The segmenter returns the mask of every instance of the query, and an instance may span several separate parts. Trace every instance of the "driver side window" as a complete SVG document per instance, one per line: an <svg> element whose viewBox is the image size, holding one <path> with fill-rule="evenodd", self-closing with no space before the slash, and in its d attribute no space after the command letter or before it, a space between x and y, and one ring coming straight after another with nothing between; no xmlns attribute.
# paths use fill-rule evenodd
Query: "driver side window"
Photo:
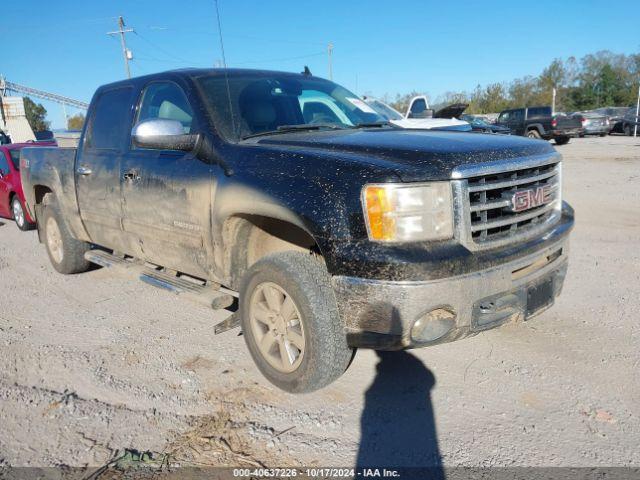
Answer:
<svg viewBox="0 0 640 480"><path fill-rule="evenodd" d="M147 86L143 94L142 99L138 113L137 123L147 120L160 119L174 120L180 122L183 127L185 135L192 133L193 127L193 111L183 91L177 84L170 82L155 82Z"/></svg>

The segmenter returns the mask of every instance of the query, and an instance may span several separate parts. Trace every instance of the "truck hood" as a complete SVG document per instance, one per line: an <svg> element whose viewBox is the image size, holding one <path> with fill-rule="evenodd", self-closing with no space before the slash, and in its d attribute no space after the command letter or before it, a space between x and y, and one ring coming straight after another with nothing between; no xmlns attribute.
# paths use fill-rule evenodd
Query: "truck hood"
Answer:
<svg viewBox="0 0 640 480"><path fill-rule="evenodd" d="M258 138L256 143L262 146L283 149L294 149L299 153L316 154L329 151L334 154L344 153L346 161L366 163L386 170L390 170L404 181L448 180L456 167L532 156L553 154L556 150L547 142L512 136L484 135L472 133L433 130L427 131L392 129L367 129L286 134Z"/></svg>
<svg viewBox="0 0 640 480"><path fill-rule="evenodd" d="M456 118L460 117L469 105L466 103L453 103L455 104L448 105L434 113L434 118Z"/></svg>
<svg viewBox="0 0 640 480"><path fill-rule="evenodd" d="M423 130L436 129L449 128L453 127L458 129L468 125L467 122L452 118L448 119L440 118L427 118L423 119L417 118L405 118L398 120L392 120L389 122L404 129L418 129Z"/></svg>

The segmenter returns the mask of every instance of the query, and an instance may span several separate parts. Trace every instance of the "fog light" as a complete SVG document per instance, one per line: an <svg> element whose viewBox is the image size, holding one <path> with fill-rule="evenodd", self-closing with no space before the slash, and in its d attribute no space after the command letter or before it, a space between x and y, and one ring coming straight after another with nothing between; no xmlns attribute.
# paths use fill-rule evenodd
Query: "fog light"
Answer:
<svg viewBox="0 0 640 480"><path fill-rule="evenodd" d="M425 343L432 342L441 338L451 331L455 326L455 321L456 315L450 311L442 308L438 308L431 311L418 319L414 324L411 330L411 339L415 342Z"/></svg>

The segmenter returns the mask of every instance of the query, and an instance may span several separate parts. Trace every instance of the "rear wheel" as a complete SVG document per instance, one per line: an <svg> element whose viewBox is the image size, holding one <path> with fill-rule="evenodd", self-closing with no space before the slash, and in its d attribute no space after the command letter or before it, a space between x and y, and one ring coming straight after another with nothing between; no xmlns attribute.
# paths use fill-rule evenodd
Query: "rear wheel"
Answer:
<svg viewBox="0 0 640 480"><path fill-rule="evenodd" d="M43 236L48 255L51 262L56 271L63 274L67 274L80 273L88 270L91 264L84 258L84 254L90 249L90 244L86 242L80 241L73 237L68 229L55 199L51 194L47 194L43 211L41 228L43 229Z"/></svg>
<svg viewBox="0 0 640 480"><path fill-rule="evenodd" d="M570 139L570 137L563 136L561 137L556 137L555 140L555 144L558 145L564 145L569 143Z"/></svg>
<svg viewBox="0 0 640 480"><path fill-rule="evenodd" d="M630 125L625 125L624 128L624 134L627 136L632 136L633 134L633 133L632 129Z"/></svg>
<svg viewBox="0 0 640 480"><path fill-rule="evenodd" d="M256 364L262 373L271 383L290 393L310 392L324 387L342 375L353 357L353 350L348 345L330 282L330 277L323 262L307 253L299 252L286 252L269 255L256 262L245 275L240 293L240 312L242 329L247 346Z"/></svg>
<svg viewBox="0 0 640 480"><path fill-rule="evenodd" d="M27 220L23 204L22 203L17 195L14 195L11 204L12 215L14 220L16 224L20 230L25 231L32 230L36 225Z"/></svg>
<svg viewBox="0 0 640 480"><path fill-rule="evenodd" d="M527 132L527 137L530 138L537 139L541 139L541 135L540 134L537 130L533 129Z"/></svg>

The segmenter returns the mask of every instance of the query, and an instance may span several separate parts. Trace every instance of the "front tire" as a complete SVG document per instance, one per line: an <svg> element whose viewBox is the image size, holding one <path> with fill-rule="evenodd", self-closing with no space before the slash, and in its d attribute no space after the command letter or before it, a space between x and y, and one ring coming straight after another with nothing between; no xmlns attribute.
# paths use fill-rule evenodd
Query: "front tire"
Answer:
<svg viewBox="0 0 640 480"><path fill-rule="evenodd" d="M537 139L541 139L541 135L540 134L537 130L533 129L527 132L527 136L528 138Z"/></svg>
<svg viewBox="0 0 640 480"><path fill-rule="evenodd" d="M277 387L291 393L301 393L315 391L331 383L344 373L353 357L353 350L349 347L330 282L330 277L323 262L307 253L299 252L285 252L266 256L254 264L244 276L240 293L240 313L242 329L247 346L254 361L264 376Z"/></svg>
<svg viewBox="0 0 640 480"><path fill-rule="evenodd" d="M33 229L35 225L27 220L26 217L24 206L17 195L14 195L12 200L11 205L12 216L16 224L21 231L28 231Z"/></svg>
<svg viewBox="0 0 640 480"><path fill-rule="evenodd" d="M90 249L90 244L76 239L71 234L61 214L60 209L55 199L51 194L46 194L41 226L45 245L49 258L55 270L63 274L71 274L85 272L90 268L91 264L84 258L84 254Z"/></svg>

